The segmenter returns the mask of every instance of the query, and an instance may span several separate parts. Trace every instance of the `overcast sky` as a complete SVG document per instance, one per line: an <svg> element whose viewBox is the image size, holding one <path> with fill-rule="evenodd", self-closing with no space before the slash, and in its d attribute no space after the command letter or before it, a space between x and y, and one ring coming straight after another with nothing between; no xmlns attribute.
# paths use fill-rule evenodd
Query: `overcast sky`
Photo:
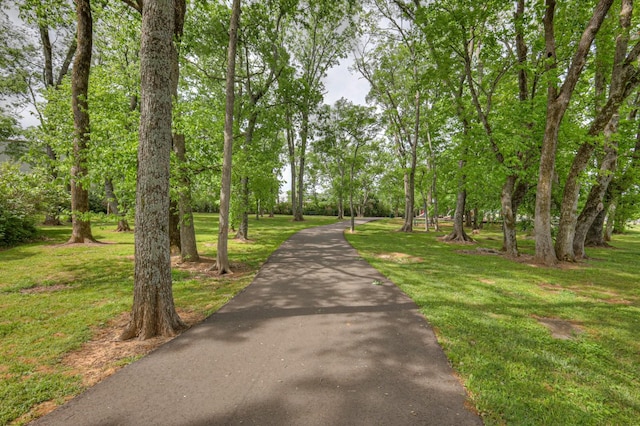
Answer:
<svg viewBox="0 0 640 426"><path fill-rule="evenodd" d="M330 69L324 81L327 92L324 98L325 103L332 105L342 97L346 98L356 104L366 105L365 99L370 87L367 81L356 72L348 71L352 63L352 58L342 59L342 61L339 66Z"/></svg>

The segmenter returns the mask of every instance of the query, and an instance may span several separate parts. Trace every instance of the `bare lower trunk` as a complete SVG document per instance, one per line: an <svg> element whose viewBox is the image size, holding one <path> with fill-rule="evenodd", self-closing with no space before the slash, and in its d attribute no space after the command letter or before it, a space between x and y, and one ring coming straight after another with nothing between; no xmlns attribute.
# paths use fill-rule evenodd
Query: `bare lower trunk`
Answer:
<svg viewBox="0 0 640 426"><path fill-rule="evenodd" d="M121 335L122 339L138 338L144 340L158 335L172 336L186 327L176 312L173 299L168 228L169 220L168 212L170 203L169 190L170 160L172 139L171 124L172 113L171 76L170 70L164 65L171 60L172 33L174 17L174 2L170 0L157 0L153 2L145 2L142 15L141 57L141 101L140 140L138 150L138 173L136 198L134 284L134 297L130 321Z"/></svg>
<svg viewBox="0 0 640 426"><path fill-rule="evenodd" d="M517 176L513 175L510 175L503 186L501 196L501 202L503 221L503 249L508 257L516 257L519 255L517 243L516 216L516 213L513 208L513 202L512 197L515 187Z"/></svg>
<svg viewBox="0 0 640 426"><path fill-rule="evenodd" d="M301 140L299 156L299 160L297 190L297 208L294 214L294 221L304 221L303 212L304 190L304 174L305 164L306 148L309 128L309 117L307 111L303 111L300 136Z"/></svg>
<svg viewBox="0 0 640 426"><path fill-rule="evenodd" d="M248 240L248 230L249 226L248 224L249 190L249 180L246 176L241 178L241 215L240 222L235 238L241 240Z"/></svg>
<svg viewBox="0 0 640 426"><path fill-rule="evenodd" d="M240 7L240 0L233 0L232 10L229 33L230 37L227 55L226 96L225 124L224 129L223 168L221 183L219 227L217 249L217 258L216 267L219 274L231 273L228 251L229 211L231 192L232 153L233 145L233 124L235 93L234 89L237 37L239 25Z"/></svg>
<svg viewBox="0 0 640 426"><path fill-rule="evenodd" d="M404 177L405 208L404 213L404 221L403 225L400 230L402 232L412 232L413 228L413 207L414 197L413 193L414 189L414 185L413 176L411 172L405 172Z"/></svg>
<svg viewBox="0 0 640 426"><path fill-rule="evenodd" d="M114 192L113 184L112 180L109 178L105 180L105 196L107 204L107 213L112 214L118 218L118 222L116 232L127 232L131 231L130 227L127 220L124 216L119 210L119 204Z"/></svg>
<svg viewBox="0 0 640 426"><path fill-rule="evenodd" d="M610 142L605 149L606 151L605 157L602 162L596 184L592 187L584 207L577 221L576 229L573 244L573 250L577 258L582 258L586 257L584 248L587 234L595 219L604 209L604 198L613 175L617 166L617 159L618 155L617 148L617 144Z"/></svg>
<svg viewBox="0 0 640 426"><path fill-rule="evenodd" d="M585 247L607 247L609 246L604 239L604 227L607 209L602 209L595 218L592 224L587 233L584 243Z"/></svg>
<svg viewBox="0 0 640 426"><path fill-rule="evenodd" d="M464 213L466 201L466 191L462 187L458 192L457 198L456 209L454 215L453 231L442 240L450 242L471 242L474 240L466 234L464 230Z"/></svg>
<svg viewBox="0 0 640 426"><path fill-rule="evenodd" d="M89 76L91 63L92 45L92 18L89 0L77 0L76 5L76 12L78 20L77 33L77 51L72 74L72 104L74 119L74 132L73 165L71 169L71 199L72 221L72 234L68 243L82 243L95 240L92 235L89 217L89 195L86 187L87 183L82 181L88 176L86 152L88 148L90 126L88 106L88 100Z"/></svg>
<svg viewBox="0 0 640 426"><path fill-rule="evenodd" d="M170 249L171 254L177 254L181 252L180 224L180 216L178 204L175 200L170 200L170 206L168 211L169 221L169 227Z"/></svg>

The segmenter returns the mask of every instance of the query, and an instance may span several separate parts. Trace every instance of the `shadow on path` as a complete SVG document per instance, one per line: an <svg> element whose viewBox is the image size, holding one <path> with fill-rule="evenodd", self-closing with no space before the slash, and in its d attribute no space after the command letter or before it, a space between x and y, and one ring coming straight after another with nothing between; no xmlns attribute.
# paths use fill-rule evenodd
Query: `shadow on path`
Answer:
<svg viewBox="0 0 640 426"><path fill-rule="evenodd" d="M269 425L482 425L480 417L465 408L465 392L456 379L431 329L412 301L358 256L342 235L346 224L336 224L302 231L290 238L268 260L249 287L208 319L139 361L128 366L55 411L37 421L38 425L229 425L246 424Z"/></svg>

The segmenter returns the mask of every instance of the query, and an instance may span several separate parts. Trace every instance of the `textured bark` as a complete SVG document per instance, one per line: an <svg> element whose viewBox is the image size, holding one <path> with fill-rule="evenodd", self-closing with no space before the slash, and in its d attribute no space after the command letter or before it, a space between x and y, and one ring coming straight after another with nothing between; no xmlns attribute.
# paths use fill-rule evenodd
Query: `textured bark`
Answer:
<svg viewBox="0 0 640 426"><path fill-rule="evenodd" d="M535 207L535 260L546 265L554 265L558 260L555 250L551 233L551 215L552 187L555 170L555 161L558 139L559 128L585 64L592 42L614 0L600 0L595 8L591 18L579 40L574 56L566 73L564 82L559 90L556 81L553 77L549 77L547 92L547 109L544 136L542 144ZM546 70L549 74L557 71L554 25L554 20L556 0L545 0L546 10L544 18L545 44L547 61Z"/></svg>
<svg viewBox="0 0 640 426"><path fill-rule="evenodd" d="M232 272L230 266L228 255L229 209L230 204L233 138L234 103L235 99L234 83L235 77L235 68L240 9L240 0L233 0L232 11L229 32L230 36L227 55L226 94L226 102L224 132L223 169L221 183L220 204L219 227L217 249L217 258L216 267L220 275Z"/></svg>
<svg viewBox="0 0 640 426"><path fill-rule="evenodd" d="M466 201L466 189L459 189L457 196L456 209L454 215L453 227L454 227L452 232L443 238L443 241L450 242L473 242L472 238L468 236L464 230L464 213ZM459 186L463 186L462 182Z"/></svg>
<svg viewBox="0 0 640 426"><path fill-rule="evenodd" d="M141 111L138 154L138 173L136 193L134 290L133 306L130 320L120 339L138 338L144 340L158 335L171 336L186 328L175 309L172 292L168 212L170 204L169 189L170 163L172 140L172 112L171 71L167 64L171 62L174 19L174 0L144 1L140 55L141 65Z"/></svg>
<svg viewBox="0 0 640 426"><path fill-rule="evenodd" d="M607 209L605 208L600 211L595 218L593 222L586 235L584 243L585 247L607 247L609 246L604 239L604 228Z"/></svg>
<svg viewBox="0 0 640 426"><path fill-rule="evenodd" d="M605 148L605 155L602 161L596 183L591 189L584 207L580 215L577 220L573 244L573 248L576 258L582 258L586 257L584 248L587 234L597 215L604 210L603 200L617 166L618 151L616 143L610 141Z"/></svg>
<svg viewBox="0 0 640 426"><path fill-rule="evenodd" d="M501 208L503 219L503 249L506 255L512 257L518 257L518 253L516 223L516 212L513 207L513 201L512 197L515 189L515 185L517 178L515 175L508 175L501 193Z"/></svg>
<svg viewBox="0 0 640 426"><path fill-rule="evenodd" d="M88 104L89 75L90 71L92 50L92 21L91 8L89 0L76 0L77 28L77 50L72 75L72 105L74 120L73 164L71 170L71 199L72 221L72 233L68 243L82 243L95 240L92 235L90 221L88 217L89 209L89 194L82 181L88 176L86 153L89 142L90 121L89 117Z"/></svg>

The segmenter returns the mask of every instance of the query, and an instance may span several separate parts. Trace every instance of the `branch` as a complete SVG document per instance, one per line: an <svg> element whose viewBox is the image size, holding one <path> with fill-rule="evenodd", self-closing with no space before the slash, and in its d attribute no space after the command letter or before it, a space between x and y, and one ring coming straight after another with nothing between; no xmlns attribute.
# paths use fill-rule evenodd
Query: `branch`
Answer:
<svg viewBox="0 0 640 426"><path fill-rule="evenodd" d="M140 13L142 13L143 4L143 0L122 0L124 3L134 9Z"/></svg>

